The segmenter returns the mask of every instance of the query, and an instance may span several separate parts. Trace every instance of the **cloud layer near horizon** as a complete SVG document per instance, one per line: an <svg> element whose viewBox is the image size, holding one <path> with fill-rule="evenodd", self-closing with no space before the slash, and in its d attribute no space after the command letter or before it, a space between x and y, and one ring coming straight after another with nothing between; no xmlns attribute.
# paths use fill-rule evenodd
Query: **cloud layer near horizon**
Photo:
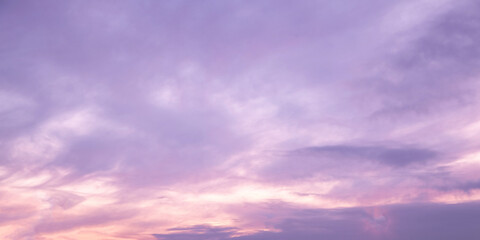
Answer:
<svg viewBox="0 0 480 240"><path fill-rule="evenodd" d="M325 0L279 1L75 1L7 1L0 2L0 239L109 239L217 240L290 239L448 239L477 240L480 221L480 146L477 142L480 130L480 2L468 0L329 1Z"/></svg>

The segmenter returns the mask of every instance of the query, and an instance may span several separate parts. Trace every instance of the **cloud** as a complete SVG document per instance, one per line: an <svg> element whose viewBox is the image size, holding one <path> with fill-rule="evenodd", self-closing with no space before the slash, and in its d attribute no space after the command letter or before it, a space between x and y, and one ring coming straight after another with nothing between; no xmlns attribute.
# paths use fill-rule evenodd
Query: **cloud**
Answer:
<svg viewBox="0 0 480 240"><path fill-rule="evenodd" d="M359 146L337 145L334 146L309 147L295 150L291 152L290 156L294 156L298 154L300 156L305 155L314 157L325 158L325 156L333 158L333 161L338 160L354 161L356 159L361 159L377 161L383 164L395 167L404 167L411 164L418 163L423 163L436 157L437 153L431 150L411 147L396 147L396 148L380 146Z"/></svg>
<svg viewBox="0 0 480 240"><path fill-rule="evenodd" d="M218 240L229 239L234 232L235 228L227 227L213 227L205 225L197 225L197 226L182 228L172 228L167 230L176 233L160 234L153 234L153 236L160 240L197 240L195 239L202 240Z"/></svg>
<svg viewBox="0 0 480 240"><path fill-rule="evenodd" d="M392 171L384 168L401 169L414 166L423 166L428 162L440 157L438 152L432 150L406 146L393 146L395 147L384 146L330 145L332 146L322 146L306 147L290 151L275 159L261 171L269 177L286 180L290 178L294 179L309 178L318 175L334 177L348 177L361 176L365 170L376 171L380 174L384 171Z"/></svg>
<svg viewBox="0 0 480 240"><path fill-rule="evenodd" d="M281 0L192 2L188 1L26 1L0 1L0 125L0 208L5 210L0 221L9 225L0 227L0 238L91 239L322 239L443 239L448 229L465 239L478 234L471 225L448 222L447 214L460 223L475 217L476 203L465 203L480 199L476 136L480 134L478 104L480 3L469 0L330 1L324 0L285 1ZM440 203L462 203L458 205L434 205Z"/></svg>
<svg viewBox="0 0 480 240"><path fill-rule="evenodd" d="M387 59L387 68L367 85L372 90L376 91L375 95L380 97L382 107L373 115L381 115L400 116L404 114L430 115L476 104L476 96L477 80L479 73L478 68L480 55L479 46L480 31L478 26L479 12L480 5L474 1L463 1L429 22L421 33L415 32L409 33L415 36L405 45L393 45Z"/></svg>
<svg viewBox="0 0 480 240"><path fill-rule="evenodd" d="M276 231L261 231L257 233L240 236L231 236L236 229L227 229L204 226L200 229L193 227L184 229L197 233L182 233L162 234L154 235L159 239L188 240L192 239L225 240L255 240L259 239L268 240L276 240L297 238L306 239L333 239L338 240L355 239L374 240L378 239L397 240L432 238L445 240L457 237L467 240L473 240L480 233L475 220L480 216L480 212L471 210L479 207L479 202L452 205L436 204L413 204L380 206L364 208L351 208L330 210L314 209L299 209L289 218L283 220L275 225Z"/></svg>
<svg viewBox="0 0 480 240"><path fill-rule="evenodd" d="M92 226L106 224L111 223L115 221L120 221L126 218L131 217L133 213L130 211L115 210L111 209L107 211L103 210L97 211L90 213L86 213L79 216L63 215L59 214L56 217L54 213L53 216L47 216L42 219L35 227L35 233L39 234L42 233L49 233L68 230L87 226Z"/></svg>

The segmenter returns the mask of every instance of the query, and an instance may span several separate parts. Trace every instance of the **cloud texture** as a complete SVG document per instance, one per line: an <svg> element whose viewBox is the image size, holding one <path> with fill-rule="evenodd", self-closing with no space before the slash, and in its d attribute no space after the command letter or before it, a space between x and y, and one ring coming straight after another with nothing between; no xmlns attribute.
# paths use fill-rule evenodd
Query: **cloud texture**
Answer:
<svg viewBox="0 0 480 240"><path fill-rule="evenodd" d="M480 128L480 2L472 0L329 1L325 0L193 1L68 0L22 1L4 0L0 5L0 239L73 239L208 240L357 239L365 240L450 239L477 240L480 235L480 146L477 142Z"/></svg>

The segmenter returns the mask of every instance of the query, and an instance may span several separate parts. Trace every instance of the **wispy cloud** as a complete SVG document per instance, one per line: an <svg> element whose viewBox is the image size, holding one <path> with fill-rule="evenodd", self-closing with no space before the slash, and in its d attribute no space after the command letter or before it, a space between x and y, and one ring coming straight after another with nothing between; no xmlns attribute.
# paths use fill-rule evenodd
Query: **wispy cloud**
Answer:
<svg viewBox="0 0 480 240"><path fill-rule="evenodd" d="M479 234L475 227L480 191L480 146L475 139L480 132L479 91L480 63L480 4L472 0L324 1L170 1L7 1L0 2L0 180L0 238L5 239L246 239L393 239L475 239Z"/></svg>

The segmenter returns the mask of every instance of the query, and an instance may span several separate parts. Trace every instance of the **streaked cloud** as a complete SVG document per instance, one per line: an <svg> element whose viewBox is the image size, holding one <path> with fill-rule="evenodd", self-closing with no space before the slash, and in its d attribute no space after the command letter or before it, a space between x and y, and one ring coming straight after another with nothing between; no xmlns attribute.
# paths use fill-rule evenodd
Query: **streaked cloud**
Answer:
<svg viewBox="0 0 480 240"><path fill-rule="evenodd" d="M174 1L7 1L0 2L0 147L0 239L100 239L182 240L317 239L473 239L480 234L476 226L480 196L480 147L475 140L480 131L479 91L480 63L480 4L473 0L323 1Z"/></svg>

